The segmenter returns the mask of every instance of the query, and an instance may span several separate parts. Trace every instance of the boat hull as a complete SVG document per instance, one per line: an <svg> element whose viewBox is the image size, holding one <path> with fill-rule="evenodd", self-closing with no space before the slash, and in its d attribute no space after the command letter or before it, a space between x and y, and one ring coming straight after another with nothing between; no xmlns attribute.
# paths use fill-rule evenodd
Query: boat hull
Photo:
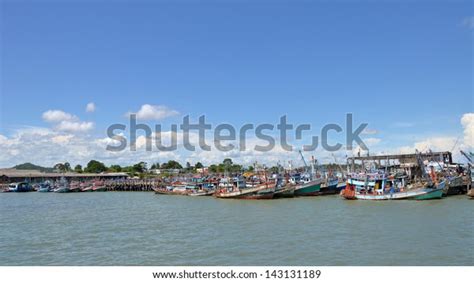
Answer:
<svg viewBox="0 0 474 282"><path fill-rule="evenodd" d="M68 188L59 188L53 191L56 193L69 193L72 191Z"/></svg>
<svg viewBox="0 0 474 282"><path fill-rule="evenodd" d="M215 193L215 197L219 198L230 199L237 199L258 200L273 199L275 189L275 185L270 186L266 185L262 187L251 188L229 192L225 191L217 192Z"/></svg>
<svg viewBox="0 0 474 282"><path fill-rule="evenodd" d="M39 187L38 192L46 193L44 192L51 192L50 188L40 188Z"/></svg>
<svg viewBox="0 0 474 282"><path fill-rule="evenodd" d="M315 196L320 195L321 182L312 182L307 184L297 185L295 188L294 195L297 196Z"/></svg>
<svg viewBox="0 0 474 282"><path fill-rule="evenodd" d="M274 194L274 198L291 198L295 196L295 188L294 186L290 186L288 187L284 187L280 189L275 191Z"/></svg>
<svg viewBox="0 0 474 282"><path fill-rule="evenodd" d="M355 192L350 190L346 191L342 191L341 194L344 198L352 200L356 199L359 200L416 200L420 200L441 199L443 194L443 188L422 188L418 189L411 190L404 192L400 192L389 194L383 194L379 195L373 194L363 194L353 193Z"/></svg>
<svg viewBox="0 0 474 282"><path fill-rule="evenodd" d="M215 191L206 191L202 192L198 192L186 194L189 196L197 197L202 196L211 196L213 195Z"/></svg>
<svg viewBox="0 0 474 282"><path fill-rule="evenodd" d="M105 187L100 187L96 188L91 189L95 192L106 192L107 190L107 188Z"/></svg>
<svg viewBox="0 0 474 282"><path fill-rule="evenodd" d="M326 186L321 186L320 191L320 195L333 195L338 194L342 191L341 190L345 188L345 184L344 186L342 186L337 183Z"/></svg>

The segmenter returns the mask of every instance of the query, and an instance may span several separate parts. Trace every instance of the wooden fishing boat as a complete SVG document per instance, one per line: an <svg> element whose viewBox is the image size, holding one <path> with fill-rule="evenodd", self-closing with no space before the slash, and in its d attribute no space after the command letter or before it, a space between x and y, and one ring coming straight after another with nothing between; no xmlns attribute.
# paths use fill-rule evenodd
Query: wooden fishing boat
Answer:
<svg viewBox="0 0 474 282"><path fill-rule="evenodd" d="M97 181L93 182L92 188L93 192L106 192L107 190L107 188L103 181Z"/></svg>
<svg viewBox="0 0 474 282"><path fill-rule="evenodd" d="M87 186L83 187L81 191L84 192L93 192L94 190L93 191L93 186L91 185L92 186Z"/></svg>
<svg viewBox="0 0 474 282"><path fill-rule="evenodd" d="M186 195L190 192L185 189L184 190L180 189L175 189L175 187L173 186L165 186L167 187L152 188L155 193L155 194L168 195Z"/></svg>
<svg viewBox="0 0 474 282"><path fill-rule="evenodd" d="M241 180L236 180L232 187L225 187L218 190L214 195L214 196L218 198L233 199L250 199L254 200L267 199L272 199L274 195L276 183L275 182L259 184L251 188L247 188L245 182Z"/></svg>
<svg viewBox="0 0 474 282"><path fill-rule="evenodd" d="M213 190L197 190L187 194L189 196L211 196L216 192Z"/></svg>
<svg viewBox="0 0 474 282"><path fill-rule="evenodd" d="M443 192L443 196L448 196L452 195L465 194L467 191L467 186L462 176L449 176L445 179L447 180L446 186Z"/></svg>
<svg viewBox="0 0 474 282"><path fill-rule="evenodd" d="M337 178L328 178L321 186L319 195L330 195L339 194L340 192L345 186L339 186L339 179Z"/></svg>
<svg viewBox="0 0 474 282"><path fill-rule="evenodd" d="M317 179L315 180L309 181L304 183L298 184L295 186L294 195L297 196L316 196L320 194L320 190L322 182L322 180L321 179Z"/></svg>
<svg viewBox="0 0 474 282"><path fill-rule="evenodd" d="M276 188L274 194L274 198L291 198L295 196L295 185L287 184L289 185L284 185L286 186Z"/></svg>
<svg viewBox="0 0 474 282"><path fill-rule="evenodd" d="M70 188L69 186L70 192L82 192L82 190L79 183L71 183Z"/></svg>
<svg viewBox="0 0 474 282"><path fill-rule="evenodd" d="M409 199L420 200L439 199L442 197L446 182L443 181L435 185L427 185L411 189L407 189L405 186L405 178L390 178L384 173L368 173L366 174L354 174L348 179L346 188L341 191L341 196L347 199L354 200L396 200Z"/></svg>
<svg viewBox="0 0 474 282"><path fill-rule="evenodd" d="M341 194L344 198L354 200L354 199L361 200L402 200L407 199L420 200L441 199L443 194L443 188L417 188L419 189L414 189L401 192L392 193L386 194L374 194L352 193L355 191L349 191L343 190Z"/></svg>

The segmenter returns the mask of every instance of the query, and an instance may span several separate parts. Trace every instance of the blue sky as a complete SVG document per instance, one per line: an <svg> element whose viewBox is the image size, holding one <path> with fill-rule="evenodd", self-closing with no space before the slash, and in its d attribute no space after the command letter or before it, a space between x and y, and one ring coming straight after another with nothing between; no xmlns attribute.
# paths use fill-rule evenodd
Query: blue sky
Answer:
<svg viewBox="0 0 474 282"><path fill-rule="evenodd" d="M94 138L105 138L105 127L113 123L126 122L125 113L138 111L143 104L164 106L181 114L161 120L149 120L149 124L178 122L184 113L196 117L203 114L213 123L227 122L237 125L245 123L277 122L280 116L286 114L294 123L310 123L317 129L327 122L343 122L347 113L353 113L357 122L366 122L378 132L369 137L376 139L373 151L387 151L402 147L410 148L431 138L447 138L445 148L454 138L469 148L472 144L460 119L466 114L473 112L473 41L474 21L471 1L440 1L436 2L414 1L354 2L299 1L271 3L267 1L226 1L220 4L216 1L138 2L101 1L97 3L80 1L69 3L34 1L1 1L1 94L0 135L11 144L19 131L28 128L55 128L42 114L49 110L58 110L75 115L76 121L94 123L88 134ZM27 149L18 145L16 154L0 159L0 166L26 158ZM86 103L95 103L95 111L86 113Z"/></svg>

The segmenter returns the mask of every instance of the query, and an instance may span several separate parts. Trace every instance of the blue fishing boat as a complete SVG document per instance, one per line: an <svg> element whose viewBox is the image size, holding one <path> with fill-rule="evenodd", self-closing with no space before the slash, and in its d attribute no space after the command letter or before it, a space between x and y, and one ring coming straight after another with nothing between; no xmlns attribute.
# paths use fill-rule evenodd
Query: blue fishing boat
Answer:
<svg viewBox="0 0 474 282"><path fill-rule="evenodd" d="M42 182L44 183L40 183L37 191L40 192L52 192L52 188L50 183L48 182Z"/></svg>

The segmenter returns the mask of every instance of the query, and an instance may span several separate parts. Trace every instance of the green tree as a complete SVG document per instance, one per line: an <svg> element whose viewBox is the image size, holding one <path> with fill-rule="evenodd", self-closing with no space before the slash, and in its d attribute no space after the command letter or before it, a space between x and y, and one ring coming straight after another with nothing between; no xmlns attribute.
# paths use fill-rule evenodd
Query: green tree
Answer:
<svg viewBox="0 0 474 282"><path fill-rule="evenodd" d="M122 172L122 167L119 165L111 165L109 169L110 172Z"/></svg>
<svg viewBox="0 0 474 282"><path fill-rule="evenodd" d="M204 167L202 163L201 162L197 162L195 165L195 168L198 169L203 168Z"/></svg>
<svg viewBox="0 0 474 282"><path fill-rule="evenodd" d="M84 170L85 172L92 173L101 173L106 171L107 169L107 167L101 162L94 160L89 161L89 162Z"/></svg>
<svg viewBox="0 0 474 282"><path fill-rule="evenodd" d="M163 169L181 169L183 168L179 162L172 160L171 160L166 163L162 164L161 167Z"/></svg>
<svg viewBox="0 0 474 282"><path fill-rule="evenodd" d="M63 172L67 171L65 169L65 167L63 163L57 163L59 164L55 164L53 168L55 168L53 169L59 172Z"/></svg>
<svg viewBox="0 0 474 282"><path fill-rule="evenodd" d="M75 166L74 171L74 172L78 173L82 173L83 171L83 169L81 165L79 164Z"/></svg>
<svg viewBox="0 0 474 282"><path fill-rule="evenodd" d="M209 166L209 172L213 173L217 173L218 171L218 166L214 164L213 164Z"/></svg>
<svg viewBox="0 0 474 282"><path fill-rule="evenodd" d="M71 166L69 162L65 162L64 165L64 170L67 172L71 171L71 169L72 171Z"/></svg>
<svg viewBox="0 0 474 282"><path fill-rule="evenodd" d="M147 171L147 163L145 162L139 162L141 163L134 164L132 167L134 172L141 173L143 173Z"/></svg>

